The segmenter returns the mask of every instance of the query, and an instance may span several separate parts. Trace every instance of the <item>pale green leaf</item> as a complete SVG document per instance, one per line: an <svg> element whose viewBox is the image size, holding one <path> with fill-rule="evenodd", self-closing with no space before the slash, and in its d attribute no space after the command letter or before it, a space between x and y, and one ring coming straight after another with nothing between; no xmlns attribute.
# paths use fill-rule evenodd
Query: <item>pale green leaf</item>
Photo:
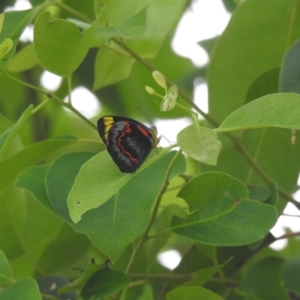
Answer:
<svg viewBox="0 0 300 300"><path fill-rule="evenodd" d="M238 109L226 118L219 128L214 130L216 132L224 132L236 130L251 129L269 127L277 127L289 129L300 129L300 95L292 93L279 93L264 96L258 99L254 100Z"/></svg>
<svg viewBox="0 0 300 300"><path fill-rule="evenodd" d="M109 49L105 47L100 48L97 54L95 65L95 78L93 86L93 90L97 90L106 86L111 85L120 81L128 77L131 71L132 67L134 63L134 59L131 57L115 51Z"/></svg>
<svg viewBox="0 0 300 300"><path fill-rule="evenodd" d="M167 93L164 97L161 104L160 109L162 111L168 111L173 109L176 105L176 104L178 97L178 89L176 85L172 85L168 90Z"/></svg>
<svg viewBox="0 0 300 300"><path fill-rule="evenodd" d="M32 69L34 67L38 64L35 54L33 44L30 44L22 49L12 57L8 64L7 69L10 72L20 72Z"/></svg>
<svg viewBox="0 0 300 300"><path fill-rule="evenodd" d="M70 77L74 70L80 65L87 53L91 45L96 29L96 23L95 23L81 33L78 27L74 24L68 21L61 19L50 20L50 12L43 12L36 20L34 28L34 47L37 59L43 68L60 76L65 77Z"/></svg>
<svg viewBox="0 0 300 300"><path fill-rule="evenodd" d="M83 213L91 209L99 206L106 202L110 198L124 185L128 182L132 175L123 173L114 165L107 151L103 151L93 157L83 165L70 192L68 199L68 204L72 220L76 223L80 220ZM100 170L106 170L104 172Z"/></svg>
<svg viewBox="0 0 300 300"><path fill-rule="evenodd" d="M136 38L143 34L146 28L146 22L147 14L146 16L147 9L143 9L135 15L130 19L118 25L116 28L119 33L119 37L120 36L127 39L133 38Z"/></svg>
<svg viewBox="0 0 300 300"><path fill-rule="evenodd" d="M182 150L189 156L194 159L203 163L212 165L216 165L218 156L221 149L221 141L217 140L217 136L214 131L208 128L200 127L199 124L193 124L183 129L178 135L177 140L179 145Z"/></svg>

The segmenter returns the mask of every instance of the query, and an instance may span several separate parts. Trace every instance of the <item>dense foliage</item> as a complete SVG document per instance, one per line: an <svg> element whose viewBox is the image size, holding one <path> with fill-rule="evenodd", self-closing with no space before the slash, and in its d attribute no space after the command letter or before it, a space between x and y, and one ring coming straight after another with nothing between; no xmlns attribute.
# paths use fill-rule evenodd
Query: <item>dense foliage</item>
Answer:
<svg viewBox="0 0 300 300"><path fill-rule="evenodd" d="M0 15L0 260L0 299L121 299L125 300L180 299L265 299L300 299L299 271L300 264L298 232L289 232L277 239L269 232L289 202L300 208L293 195L297 188L300 163L300 144L297 131L300 127L300 59L300 8L298 0L267 0L223 1L233 16L221 37L199 43L209 52L210 60L208 67L197 68L188 60L174 54L170 46L178 22L189 5L189 1L147 0L89 0L29 0L33 8L22 11L8 11ZM178 133L176 144L152 151L143 166L131 174L121 173L105 149L96 128L97 118L109 114L143 120L139 107L151 119L177 119L188 116L191 124ZM101 107L99 115L89 119L72 106L71 90L82 85L98 96ZM209 114L204 113L193 101L193 81L206 80L209 91ZM182 257L179 267L171 271L157 261L158 254L169 249L177 249ZM40 78L45 69L64 78L57 92L46 91L40 84ZM33 24L34 42L21 42L20 37L24 29ZM268 246L281 237L288 240L287 247L280 251L273 250ZM15 1L5 0L0 3L2 11Z"/></svg>

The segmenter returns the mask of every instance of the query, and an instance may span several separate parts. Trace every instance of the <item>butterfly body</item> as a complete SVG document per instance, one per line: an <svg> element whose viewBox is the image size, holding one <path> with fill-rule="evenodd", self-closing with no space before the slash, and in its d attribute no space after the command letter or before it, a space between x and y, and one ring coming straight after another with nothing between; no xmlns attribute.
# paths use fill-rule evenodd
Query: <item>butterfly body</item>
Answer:
<svg viewBox="0 0 300 300"><path fill-rule="evenodd" d="M104 116L99 119L97 123L98 130L101 138L105 144L110 155L119 168L121 172L131 173L137 170L143 163L149 154L151 150L157 146L159 139L157 136L157 131L155 127L149 128L141 123L132 119L115 116Z"/></svg>

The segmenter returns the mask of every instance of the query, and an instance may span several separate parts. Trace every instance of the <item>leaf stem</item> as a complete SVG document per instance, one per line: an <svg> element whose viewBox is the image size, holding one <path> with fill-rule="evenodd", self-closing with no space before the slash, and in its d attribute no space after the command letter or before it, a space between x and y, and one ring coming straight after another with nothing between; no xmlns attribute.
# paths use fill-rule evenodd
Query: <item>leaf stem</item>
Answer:
<svg viewBox="0 0 300 300"><path fill-rule="evenodd" d="M143 59L126 45L126 44L119 40L115 38L111 39L118 45L121 47L129 54L140 63L143 65L152 72L156 70L152 65ZM198 107L189 97L189 96L179 89L178 92L181 97L187 102L201 115L212 124L216 127L220 126L219 125L217 121L213 119L210 115L207 114ZM166 78L166 81L170 86L175 84L170 80L171 79Z"/></svg>
<svg viewBox="0 0 300 300"><path fill-rule="evenodd" d="M35 107L32 111L32 115L34 115L36 113L51 101L48 97L44 100L44 101Z"/></svg>
<svg viewBox="0 0 300 300"><path fill-rule="evenodd" d="M148 240L151 239L155 238L164 234L165 234L170 231L170 228L166 228L168 229L165 229L161 231L150 236L148 236Z"/></svg>
<svg viewBox="0 0 300 300"><path fill-rule="evenodd" d="M138 279L140 280L144 279L160 281L183 281L188 280L192 278L191 274L188 273L184 274L177 274L173 273L165 274L153 274L135 273L131 273L133 274L128 274L130 278L134 279Z"/></svg>
<svg viewBox="0 0 300 300"><path fill-rule="evenodd" d="M49 98L51 98L51 93L43 89L32 85L22 81L12 76L7 72L3 69L0 69L0 73L1 72L9 78L22 85L30 89L32 89L36 91L44 94Z"/></svg>
<svg viewBox="0 0 300 300"><path fill-rule="evenodd" d="M71 96L72 86L72 81L71 77L69 77L67 78L68 86L68 96L67 103L71 105L72 106Z"/></svg>
<svg viewBox="0 0 300 300"><path fill-rule="evenodd" d="M299 231L297 232L287 233L282 235L282 236L275 238L276 241L282 239L286 239L294 237L300 236L300 232Z"/></svg>
<svg viewBox="0 0 300 300"><path fill-rule="evenodd" d="M134 248L129 262L125 271L125 274L128 274L129 271L141 247L145 241L149 238L148 234L152 226L158 211L162 197L166 190L169 184L169 177L173 166L178 157L180 156L182 151L180 149L175 155L171 161L167 169L163 184L158 196L157 197L150 219L138 243Z"/></svg>
<svg viewBox="0 0 300 300"><path fill-rule="evenodd" d="M137 279L139 283L139 281L145 279L155 281L186 281L192 279L192 275L188 273L179 274L175 273L163 274L153 274L135 273L131 273L133 274L129 274L129 277L133 279ZM221 278L217 277L213 277L208 279L208 281L217 283L234 285L238 285L238 281L229 278L223 277Z"/></svg>
<svg viewBox="0 0 300 300"><path fill-rule="evenodd" d="M92 23L92 20L91 20L87 17L81 14L77 11L61 2L54 0L48 0L49 5L56 5L61 8L65 11L72 15L80 20L84 21L88 23Z"/></svg>
<svg viewBox="0 0 300 300"><path fill-rule="evenodd" d="M97 129L96 125L91 121L88 119L77 110L69 103L64 102L64 101L55 95L48 91L19 80L12 76L4 70L0 68L0 72L1 72L9 78L26 87L33 90L46 95L49 100L49 101L47 100L42 103L33 110L34 114L38 110L45 105L50 102L51 98L58 102L61 105L72 111L75 114L81 119L83 120L92 127L92 128Z"/></svg>

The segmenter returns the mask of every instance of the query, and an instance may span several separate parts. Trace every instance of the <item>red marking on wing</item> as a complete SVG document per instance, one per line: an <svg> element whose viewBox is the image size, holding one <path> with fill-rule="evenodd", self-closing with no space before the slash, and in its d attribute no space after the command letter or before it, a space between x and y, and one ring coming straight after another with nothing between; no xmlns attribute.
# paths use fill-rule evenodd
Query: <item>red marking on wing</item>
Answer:
<svg viewBox="0 0 300 300"><path fill-rule="evenodd" d="M137 126L138 130L146 137L149 137L150 133L149 135L149 131L144 128L140 126Z"/></svg>
<svg viewBox="0 0 300 300"><path fill-rule="evenodd" d="M125 150L121 142L121 140L126 134L130 134L131 132L131 130L129 122L126 121L124 122L125 128L121 133L117 140L117 144L121 152L127 156L133 163L137 163L139 159L132 157L131 153Z"/></svg>

